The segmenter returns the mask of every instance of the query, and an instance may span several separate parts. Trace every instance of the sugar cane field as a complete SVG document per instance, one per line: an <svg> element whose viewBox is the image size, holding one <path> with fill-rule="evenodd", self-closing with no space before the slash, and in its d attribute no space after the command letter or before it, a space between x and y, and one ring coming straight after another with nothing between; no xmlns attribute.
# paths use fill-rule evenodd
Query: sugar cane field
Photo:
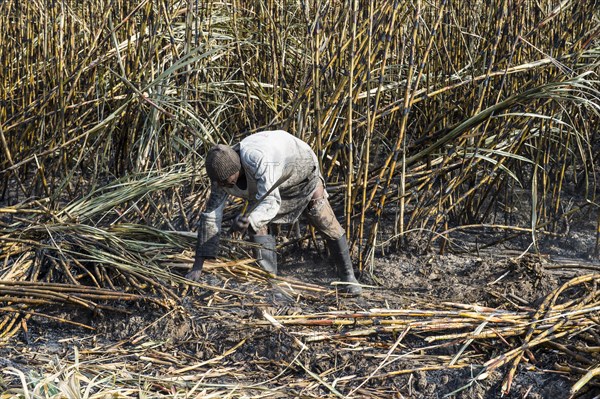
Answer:
<svg viewBox="0 0 600 399"><path fill-rule="evenodd" d="M567 0L368 1L212 0L45 0L0 2L0 398L600 398L600 205L600 78L600 2ZM277 276L262 270L247 239L226 232L236 216L253 205L231 196L224 209L219 257L206 262L198 283L185 277L194 264L199 222L212 188L205 167L207 151L217 143L233 144L258 132L283 129L307 143L316 155L331 205L345 232L362 296L343 296L324 238L301 216L296 222L273 226L279 265Z"/></svg>

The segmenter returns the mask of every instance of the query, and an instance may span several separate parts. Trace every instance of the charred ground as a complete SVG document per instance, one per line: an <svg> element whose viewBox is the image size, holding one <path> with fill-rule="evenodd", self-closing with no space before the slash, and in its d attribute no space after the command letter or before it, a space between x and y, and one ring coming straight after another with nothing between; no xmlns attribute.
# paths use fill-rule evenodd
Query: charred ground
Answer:
<svg viewBox="0 0 600 399"><path fill-rule="evenodd" d="M126 313L47 309L49 314L93 327L90 331L40 317L30 317L26 329L1 349L5 372L2 388L12 393L22 385L21 380L6 370L19 370L40 382L45 374L66 379L72 369L89 380L113 375L113 391L128 396L141 389L157 396L175 394L242 397L355 397L440 398L446 395L458 398L500 398L509 365L497 367L485 378L478 378L484 363L523 344L525 334L476 340L464 349L465 339L431 340L436 336L473 331L484 321L456 326L445 313L478 308L503 312L533 316L548 295L574 277L599 271L600 266L552 240L540 242L548 250L543 256L520 253L509 247L472 254L421 254L399 253L377 256L372 270L365 270L360 281L370 286L362 298L340 298L329 284L335 276L323 254L313 248L288 248L283 251L281 273L277 280L269 280L250 261L207 264L203 287L172 287L181 297L167 308L145 300L120 307ZM586 370L597 364L598 325L594 323L526 350L506 398L569 398L571 388ZM563 292L565 306L585 296L594 304L596 279ZM583 398L597 397L600 392L593 379L577 394ZM577 248L593 249L593 238L573 234L581 240ZM414 310L412 316L385 314L385 310ZM189 264L184 258L173 271L180 274ZM313 318L313 325L296 321ZM462 321L456 312L453 322ZM453 367L452 359L460 353Z"/></svg>

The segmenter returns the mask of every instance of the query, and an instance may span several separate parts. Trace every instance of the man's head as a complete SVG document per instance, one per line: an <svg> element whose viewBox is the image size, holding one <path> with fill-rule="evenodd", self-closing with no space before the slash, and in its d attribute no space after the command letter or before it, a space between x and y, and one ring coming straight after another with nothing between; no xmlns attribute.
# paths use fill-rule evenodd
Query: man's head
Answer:
<svg viewBox="0 0 600 399"><path fill-rule="evenodd" d="M228 145L218 144L210 149L207 154L205 162L206 171L210 179L225 187L232 187L236 182L241 170L241 163L239 155Z"/></svg>

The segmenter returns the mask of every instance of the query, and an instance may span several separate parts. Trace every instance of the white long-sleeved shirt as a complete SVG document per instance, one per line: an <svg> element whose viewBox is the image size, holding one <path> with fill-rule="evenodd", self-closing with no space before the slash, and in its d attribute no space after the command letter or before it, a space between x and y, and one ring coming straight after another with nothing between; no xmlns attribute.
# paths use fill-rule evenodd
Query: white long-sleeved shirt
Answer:
<svg viewBox="0 0 600 399"><path fill-rule="evenodd" d="M317 157L308 144L283 130L258 132L244 139L237 145L232 148L239 152L247 183L246 187L221 187L213 183L205 212L201 215L201 222L209 224L208 228L212 231L220 231L220 227L223 211L228 195L248 199L251 204L260 198L283 176L287 176L284 181L263 200L256 207L248 216L252 228L256 231L269 223L290 223L296 220L308 204L320 178Z"/></svg>

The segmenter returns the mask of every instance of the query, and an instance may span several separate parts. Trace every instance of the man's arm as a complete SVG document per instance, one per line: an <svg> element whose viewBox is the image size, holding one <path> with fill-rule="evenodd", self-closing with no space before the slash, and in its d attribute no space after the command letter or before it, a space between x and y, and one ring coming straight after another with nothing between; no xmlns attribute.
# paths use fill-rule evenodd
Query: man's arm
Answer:
<svg viewBox="0 0 600 399"><path fill-rule="evenodd" d="M223 212L227 197L227 193L214 182L211 186L211 193L207 202L205 211L201 214L198 226L198 233L195 257L193 268L185 277L191 280L199 281L205 258L213 259L217 257L220 241L220 235Z"/></svg>
<svg viewBox="0 0 600 399"><path fill-rule="evenodd" d="M284 170L284 165L267 159L261 151L254 151L248 157L250 161L249 163L257 185L257 191L255 200L262 198L280 178L283 174ZM262 200L248 216L250 225L254 231L257 231L266 225L277 216L281 205L281 198L279 188L275 188L267 197Z"/></svg>

